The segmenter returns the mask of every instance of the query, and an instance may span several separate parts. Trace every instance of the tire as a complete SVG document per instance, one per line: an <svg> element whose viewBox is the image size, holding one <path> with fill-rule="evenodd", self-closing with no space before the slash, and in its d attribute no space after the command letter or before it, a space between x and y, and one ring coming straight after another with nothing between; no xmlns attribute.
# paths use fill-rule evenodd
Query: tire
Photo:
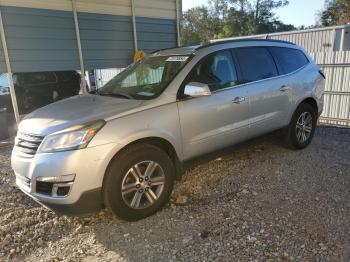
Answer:
<svg viewBox="0 0 350 262"><path fill-rule="evenodd" d="M165 205L169 200L173 187L175 175L175 170L174 165L169 157L164 151L157 147L149 144L136 144L128 147L115 157L110 164L105 175L103 186L103 195L104 203L112 212L116 216L121 219L128 221L136 221L148 217L155 213Z"/></svg>
<svg viewBox="0 0 350 262"><path fill-rule="evenodd" d="M311 143L316 129L317 123L317 113L315 109L311 105L306 103L302 103L296 110L293 115L292 119L288 127L285 139L288 147L294 149L300 150L305 148Z"/></svg>

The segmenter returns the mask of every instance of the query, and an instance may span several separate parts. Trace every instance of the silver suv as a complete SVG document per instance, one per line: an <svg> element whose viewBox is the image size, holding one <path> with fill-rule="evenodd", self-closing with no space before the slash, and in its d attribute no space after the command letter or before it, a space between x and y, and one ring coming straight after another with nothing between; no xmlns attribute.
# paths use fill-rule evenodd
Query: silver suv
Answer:
<svg viewBox="0 0 350 262"><path fill-rule="evenodd" d="M152 215L167 202L172 191L174 179L180 178L184 164L189 160L275 130L284 129L286 140L292 148L301 149L309 145L313 137L318 118L323 109L324 75L313 61L299 46L286 42L267 40L241 40L216 43L204 46L192 46L158 51L130 66L96 92L63 100L42 108L27 116L20 124L12 156L12 166L16 175L16 181L21 190L43 205L60 214L74 215L92 212L106 206L117 216L125 220L137 220Z"/></svg>

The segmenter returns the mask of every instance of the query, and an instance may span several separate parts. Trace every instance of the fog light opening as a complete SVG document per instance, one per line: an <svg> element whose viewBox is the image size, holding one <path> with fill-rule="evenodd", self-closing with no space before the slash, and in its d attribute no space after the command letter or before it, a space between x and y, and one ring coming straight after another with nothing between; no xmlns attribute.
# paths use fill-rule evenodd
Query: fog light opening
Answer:
<svg viewBox="0 0 350 262"><path fill-rule="evenodd" d="M75 174L71 174L73 175L68 175L53 177L39 177L37 178L36 187L36 192L39 194L47 195L47 196L59 198L63 198L68 196L71 190L71 188L75 179Z"/></svg>
<svg viewBox="0 0 350 262"><path fill-rule="evenodd" d="M57 196L62 197L63 197L68 195L70 190L70 186L65 186L63 187L58 187L57 190Z"/></svg>
<svg viewBox="0 0 350 262"><path fill-rule="evenodd" d="M71 187L73 184L73 182L69 182L71 183L67 183L53 184L51 196L54 197L67 197L69 195L71 188Z"/></svg>

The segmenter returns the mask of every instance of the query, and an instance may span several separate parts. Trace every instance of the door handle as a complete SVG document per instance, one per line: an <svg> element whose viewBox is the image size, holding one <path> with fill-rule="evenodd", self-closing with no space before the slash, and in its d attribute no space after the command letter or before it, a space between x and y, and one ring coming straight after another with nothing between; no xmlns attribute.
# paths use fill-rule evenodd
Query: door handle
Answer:
<svg viewBox="0 0 350 262"><path fill-rule="evenodd" d="M244 97L235 97L233 101L232 102L236 104L240 104L246 101L246 98Z"/></svg>
<svg viewBox="0 0 350 262"><path fill-rule="evenodd" d="M289 88L291 87L289 87L285 85L283 85L279 90L279 91L284 92L285 92L291 89Z"/></svg>

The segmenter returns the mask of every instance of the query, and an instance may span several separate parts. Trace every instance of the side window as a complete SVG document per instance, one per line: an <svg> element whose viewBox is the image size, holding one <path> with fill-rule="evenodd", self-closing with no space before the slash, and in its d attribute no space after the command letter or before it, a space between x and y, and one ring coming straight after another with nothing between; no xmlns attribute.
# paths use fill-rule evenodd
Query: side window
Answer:
<svg viewBox="0 0 350 262"><path fill-rule="evenodd" d="M237 85L237 75L231 52L227 50L228 51L222 51L208 56L197 65L195 67L190 74L189 78L187 82L198 82L208 84L212 92L213 91L232 86Z"/></svg>
<svg viewBox="0 0 350 262"><path fill-rule="evenodd" d="M277 69L273 58L267 49L263 47L251 47L247 48L240 48L234 49L239 63L242 74L242 79L239 81L245 83L256 81L273 77L278 75Z"/></svg>
<svg viewBox="0 0 350 262"><path fill-rule="evenodd" d="M284 74L287 74L295 71L299 69L309 63L309 61L302 51L296 49L279 47L271 47L270 50L273 55L277 60Z"/></svg>

